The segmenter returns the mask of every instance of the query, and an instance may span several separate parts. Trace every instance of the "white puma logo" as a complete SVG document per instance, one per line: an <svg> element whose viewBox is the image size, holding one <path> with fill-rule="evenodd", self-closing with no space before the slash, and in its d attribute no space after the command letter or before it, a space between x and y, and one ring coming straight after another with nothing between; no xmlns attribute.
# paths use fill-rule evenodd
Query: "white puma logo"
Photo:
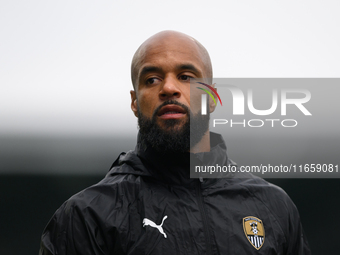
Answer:
<svg viewBox="0 0 340 255"><path fill-rule="evenodd" d="M160 225L155 224L154 222L146 218L143 219L143 227L148 226L150 226L154 228L157 228L161 234L163 234L166 239L167 237L167 236L164 231L162 227L163 224L165 219L167 219L167 215L166 214L163 218L163 219Z"/></svg>

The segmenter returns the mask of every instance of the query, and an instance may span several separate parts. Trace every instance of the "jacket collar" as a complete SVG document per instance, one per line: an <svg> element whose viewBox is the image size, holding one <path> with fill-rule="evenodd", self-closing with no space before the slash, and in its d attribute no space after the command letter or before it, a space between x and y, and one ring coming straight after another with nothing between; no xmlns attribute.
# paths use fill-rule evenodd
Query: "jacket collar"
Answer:
<svg viewBox="0 0 340 255"><path fill-rule="evenodd" d="M208 185L213 183L217 180L211 179L211 175L199 173L195 172L195 166L214 166L218 165L223 166L228 164L228 160L226 152L227 150L225 143L221 135L210 132L210 140L211 148L210 152L206 152L194 154L189 152L185 153L173 153L163 154L156 151L150 147L144 148L141 145L138 138L138 142L135 151L145 167L151 175L151 176L168 184L183 185L187 185L191 186L198 182L197 178L204 178L203 185ZM209 179L204 177L210 177Z"/></svg>

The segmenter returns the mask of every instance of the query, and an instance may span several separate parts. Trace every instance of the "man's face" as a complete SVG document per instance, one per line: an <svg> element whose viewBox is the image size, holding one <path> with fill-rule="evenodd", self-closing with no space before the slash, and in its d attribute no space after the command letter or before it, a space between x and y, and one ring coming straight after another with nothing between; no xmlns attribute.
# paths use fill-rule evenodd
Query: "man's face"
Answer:
<svg viewBox="0 0 340 255"><path fill-rule="evenodd" d="M190 115L200 121L205 118L199 114L198 108L191 114L190 105L190 79L195 78L202 78L205 74L201 54L195 42L188 38L181 38L168 37L164 38L157 38L146 42L143 49L141 50L137 68L136 91L131 91L132 102L131 107L137 118L138 116L141 135L147 132L151 133L151 136L160 136L160 135L172 137L167 143L173 142L175 147L182 144L176 144L176 140L189 136L190 141ZM157 132L151 132L154 128ZM154 139L152 144L157 143Z"/></svg>

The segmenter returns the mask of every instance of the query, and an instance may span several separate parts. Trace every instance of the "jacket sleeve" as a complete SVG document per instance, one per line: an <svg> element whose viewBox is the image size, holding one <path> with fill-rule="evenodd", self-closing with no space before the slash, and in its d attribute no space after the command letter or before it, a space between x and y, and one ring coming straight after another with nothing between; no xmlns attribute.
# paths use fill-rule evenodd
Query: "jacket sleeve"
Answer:
<svg viewBox="0 0 340 255"><path fill-rule="evenodd" d="M287 194L288 214L288 222L287 249L287 255L310 255L311 253L307 239L304 233L299 214L298 210L295 205L292 201Z"/></svg>
<svg viewBox="0 0 340 255"><path fill-rule="evenodd" d="M58 209L49 222L44 231L41 240L39 255L73 255L78 254L87 255L107 254L104 250L104 243L94 234L96 230L89 220L83 215L83 211L78 208L71 200L66 202Z"/></svg>
<svg viewBox="0 0 340 255"><path fill-rule="evenodd" d="M263 203L267 205L273 215L276 219L279 224L281 229L283 232L285 239L283 250L283 255L310 255L311 253L307 239L304 233L302 225L300 220L300 216L297 208L294 203L286 192L281 188L273 184L269 184L269 186L264 186L267 188L263 188L254 193Z"/></svg>

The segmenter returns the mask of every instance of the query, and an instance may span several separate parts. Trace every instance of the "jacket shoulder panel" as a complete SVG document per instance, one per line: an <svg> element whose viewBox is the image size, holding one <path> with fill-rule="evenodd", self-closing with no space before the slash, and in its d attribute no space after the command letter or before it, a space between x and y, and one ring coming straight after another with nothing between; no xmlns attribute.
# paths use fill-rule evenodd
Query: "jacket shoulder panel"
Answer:
<svg viewBox="0 0 340 255"><path fill-rule="evenodd" d="M46 227L43 234L41 244L41 254L102 254L106 251L110 250L114 250L118 253L122 252L123 247L129 246L123 242L118 242L118 236L123 234L128 224L127 214L135 215L137 211L139 191L142 181L140 176L129 174L116 174L107 176L98 183L83 190L69 198L55 213ZM117 240L117 243L111 240Z"/></svg>

